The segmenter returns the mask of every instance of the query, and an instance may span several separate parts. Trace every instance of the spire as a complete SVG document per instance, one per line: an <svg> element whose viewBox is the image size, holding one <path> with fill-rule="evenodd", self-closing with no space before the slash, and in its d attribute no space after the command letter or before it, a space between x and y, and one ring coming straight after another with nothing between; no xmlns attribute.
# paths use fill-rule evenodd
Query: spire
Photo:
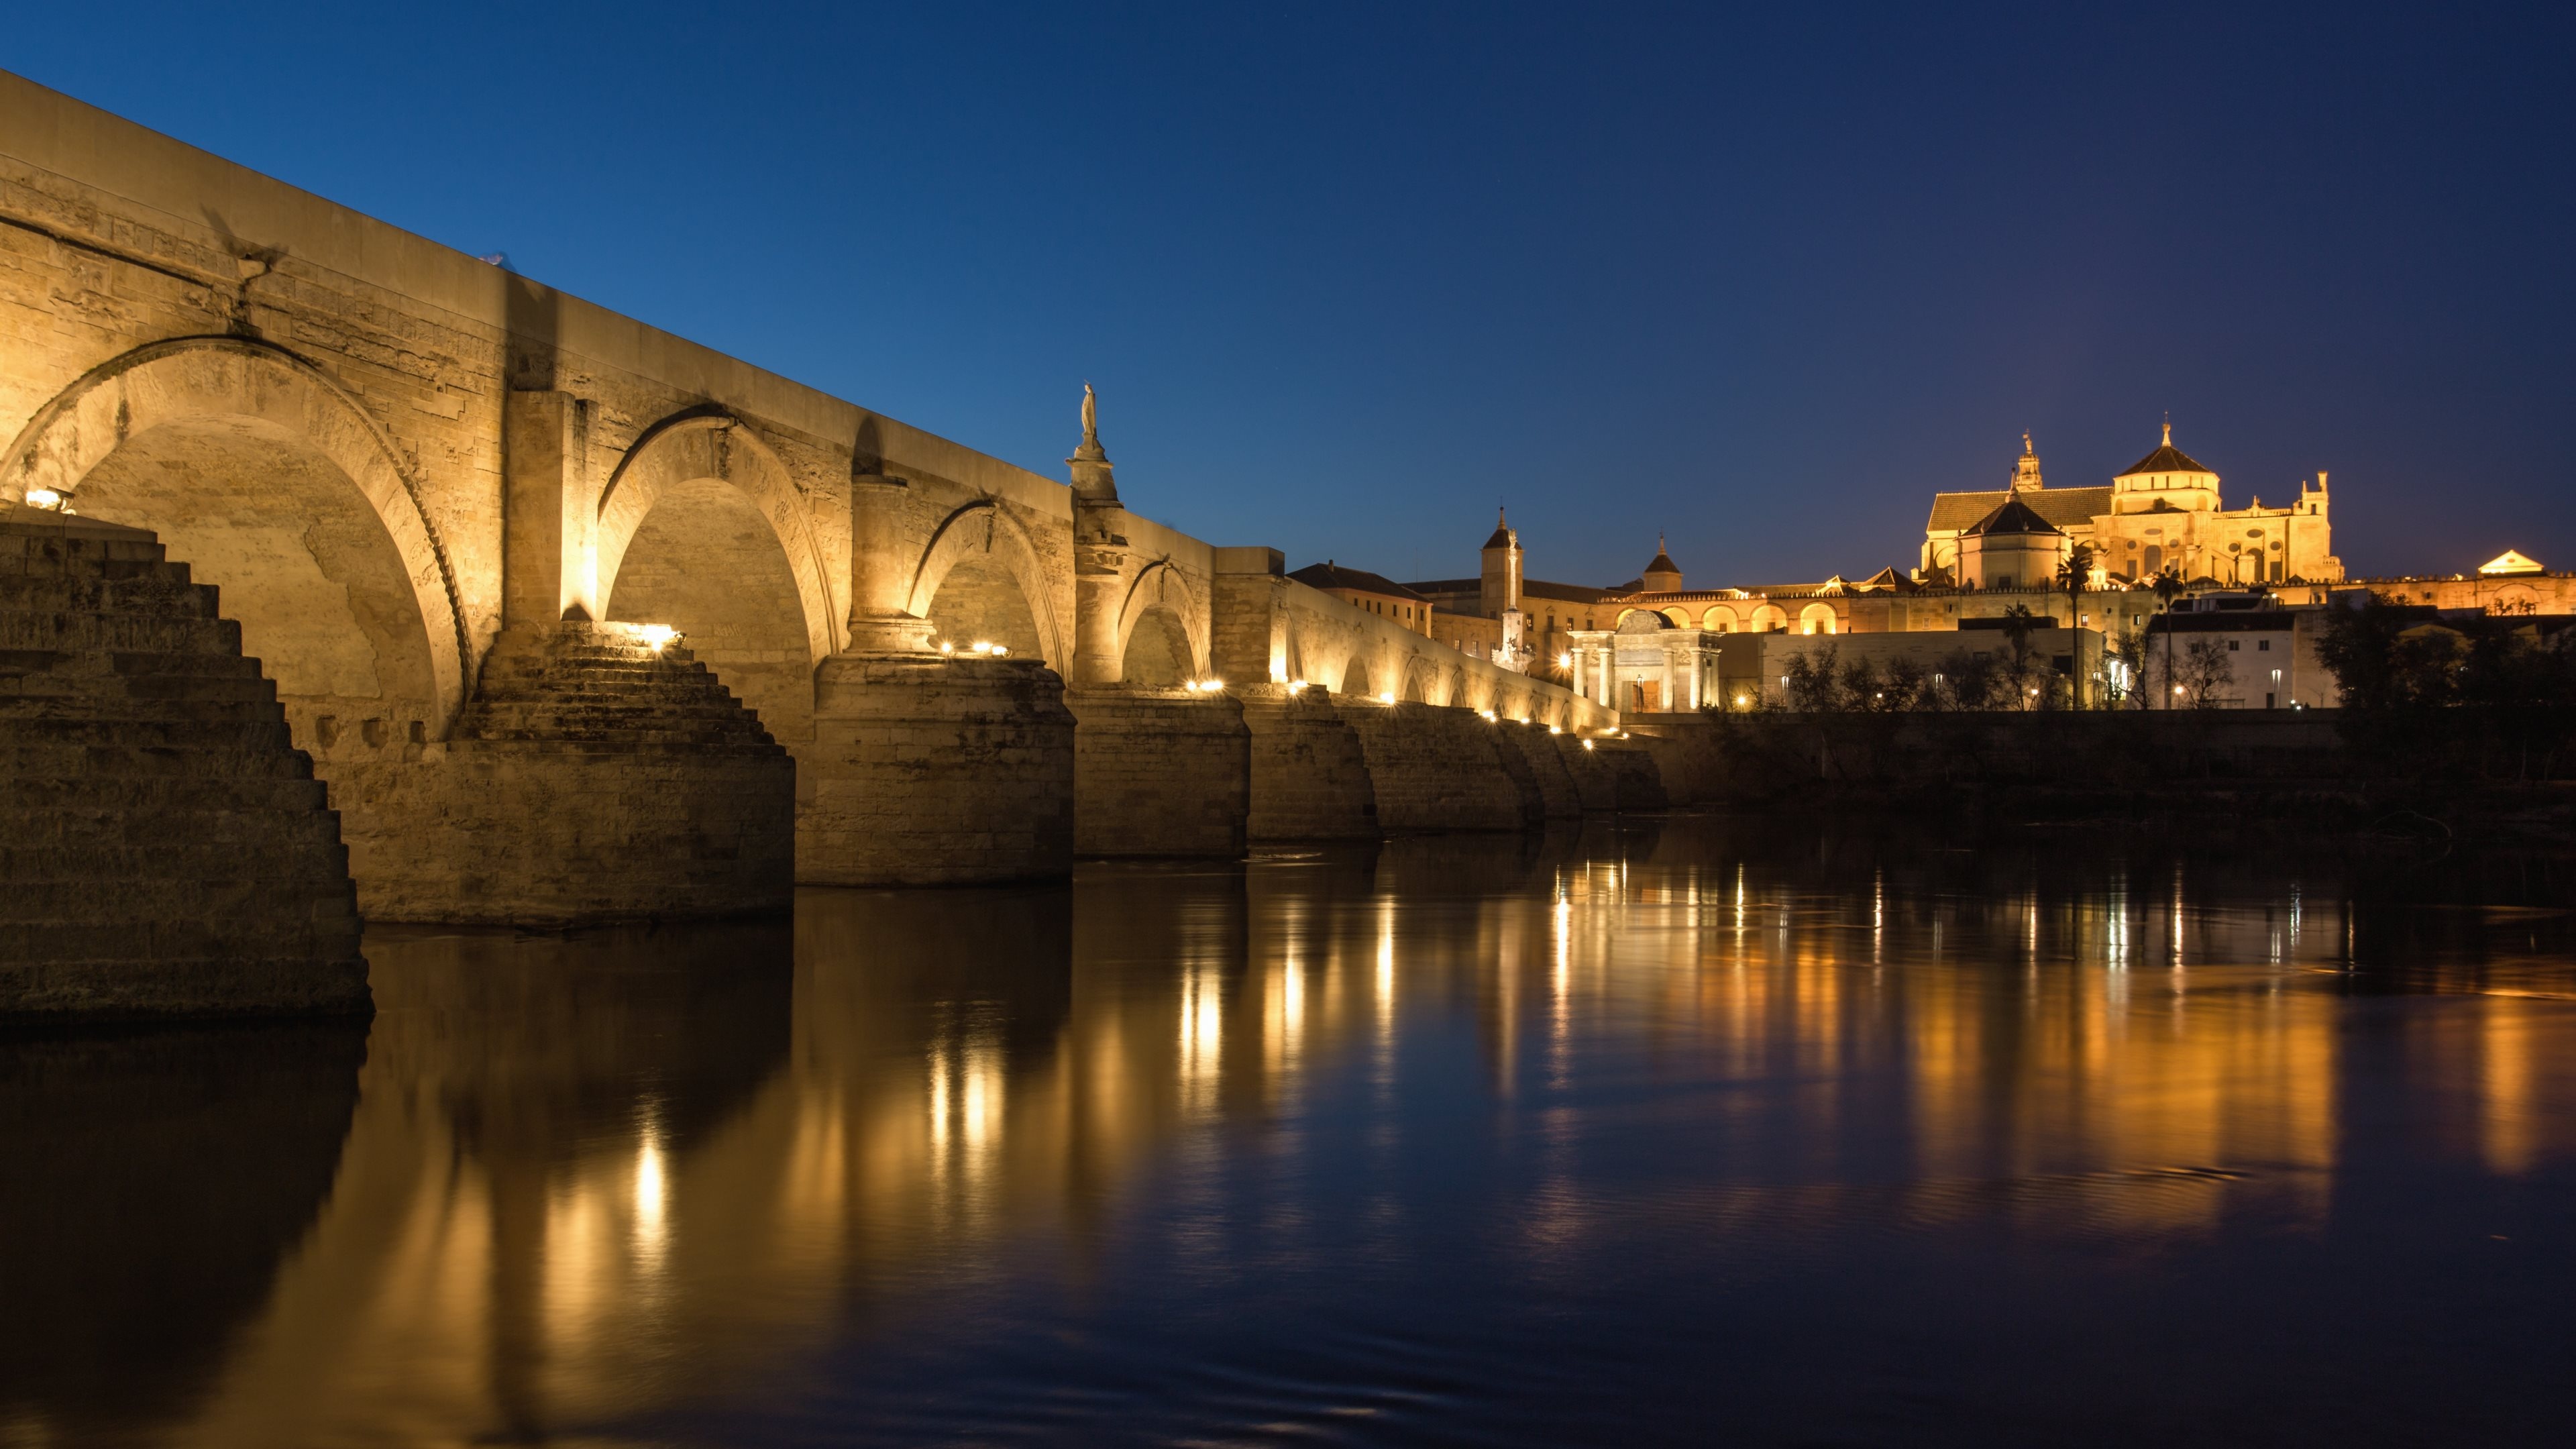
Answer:
<svg viewBox="0 0 2576 1449"><path fill-rule="evenodd" d="M1482 547L1487 551L1517 547L1517 539L1508 525L1504 510L1499 505L1497 527Z"/></svg>
<svg viewBox="0 0 2576 1449"><path fill-rule="evenodd" d="M2168 411L2164 416L2162 442L2164 446L2171 446L2171 430L2170 415Z"/></svg>
<svg viewBox="0 0 2576 1449"><path fill-rule="evenodd" d="M1641 573L1641 587L1647 592L1667 592L1680 590L1682 582L1681 572L1669 557L1664 533L1659 528L1657 553Z"/></svg>

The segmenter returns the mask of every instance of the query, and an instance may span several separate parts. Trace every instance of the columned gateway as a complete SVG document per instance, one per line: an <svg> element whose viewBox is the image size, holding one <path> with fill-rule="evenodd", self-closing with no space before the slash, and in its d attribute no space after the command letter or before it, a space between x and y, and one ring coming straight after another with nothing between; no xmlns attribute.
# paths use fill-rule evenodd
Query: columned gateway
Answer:
<svg viewBox="0 0 2576 1449"><path fill-rule="evenodd" d="M1253 836L1336 837L1408 822L1511 823L1565 795L1490 738L1500 728L1596 732L1616 725L1614 710L1391 624L1284 577L1271 550L1217 548L1124 509L1087 387L1067 481L1050 480L675 338L239 168L18 79L0 77L0 501L146 531L219 598L337 819L362 915L543 924L779 908L793 883L918 883L1062 876L1075 853L1233 855Z"/></svg>

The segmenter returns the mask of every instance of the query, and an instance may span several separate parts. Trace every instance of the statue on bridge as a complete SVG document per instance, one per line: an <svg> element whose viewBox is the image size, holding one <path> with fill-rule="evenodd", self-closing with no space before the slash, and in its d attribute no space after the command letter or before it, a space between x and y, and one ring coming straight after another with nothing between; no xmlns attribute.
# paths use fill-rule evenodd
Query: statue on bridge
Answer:
<svg viewBox="0 0 2576 1449"><path fill-rule="evenodd" d="M1096 395L1092 386L1086 380L1080 411L1082 434L1081 448L1085 454L1098 455L1102 452L1097 436L1096 421Z"/></svg>

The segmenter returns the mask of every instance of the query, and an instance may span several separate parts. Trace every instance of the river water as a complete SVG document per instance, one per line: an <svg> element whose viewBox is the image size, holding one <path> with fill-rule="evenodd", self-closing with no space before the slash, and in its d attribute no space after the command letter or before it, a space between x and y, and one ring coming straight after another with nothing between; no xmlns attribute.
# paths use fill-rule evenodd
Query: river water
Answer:
<svg viewBox="0 0 2576 1449"><path fill-rule="evenodd" d="M1374 852L1276 851L1233 866L1085 866L1068 889L804 893L790 923L541 936L378 930L368 941L379 1013L370 1025L0 1037L0 1445L1136 1443L2566 1443L2576 1351L2576 866L2325 843L2185 851L2069 833L1964 842L1882 826L1799 827L1683 817L1539 838L1407 840Z"/></svg>

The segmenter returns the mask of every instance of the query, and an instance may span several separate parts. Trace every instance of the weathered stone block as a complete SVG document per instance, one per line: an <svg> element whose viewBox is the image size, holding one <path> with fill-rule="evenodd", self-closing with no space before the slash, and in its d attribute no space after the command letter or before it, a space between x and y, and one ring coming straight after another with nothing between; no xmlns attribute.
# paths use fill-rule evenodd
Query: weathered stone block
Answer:
<svg viewBox="0 0 2576 1449"><path fill-rule="evenodd" d="M401 771L346 772L332 783L337 795L363 800L366 819L400 824L359 840L373 885L364 903L371 919L564 926L775 912L790 908L794 878L795 765L745 708L682 649L652 649L628 626L567 623L506 631L485 663L479 691L448 742L424 747Z"/></svg>
<svg viewBox="0 0 2576 1449"><path fill-rule="evenodd" d="M1250 735L1248 837L1255 840L1371 839L1378 834L1375 791L1360 738L1324 689L1292 690L1280 685L1259 685L1236 690Z"/></svg>
<svg viewBox="0 0 2576 1449"><path fill-rule="evenodd" d="M1075 723L1058 676L1037 661L907 654L849 654L826 660L817 673L814 742L800 760L799 878L808 883L841 885L944 884L1062 877L1070 873L1073 848Z"/></svg>
<svg viewBox="0 0 2576 1449"><path fill-rule="evenodd" d="M1244 851L1250 799L1250 735L1240 703L1224 693L1110 687L1067 692L1067 704L1078 721L1075 739L1075 850L1080 855L1235 857Z"/></svg>
<svg viewBox="0 0 2576 1449"><path fill-rule="evenodd" d="M111 1017L367 1013L370 1006L353 893L334 815L323 806L307 760L289 746L282 709L239 653L237 632L212 627L213 591L193 585L148 533L0 503L0 800L8 826L0 898L0 1016Z"/></svg>

